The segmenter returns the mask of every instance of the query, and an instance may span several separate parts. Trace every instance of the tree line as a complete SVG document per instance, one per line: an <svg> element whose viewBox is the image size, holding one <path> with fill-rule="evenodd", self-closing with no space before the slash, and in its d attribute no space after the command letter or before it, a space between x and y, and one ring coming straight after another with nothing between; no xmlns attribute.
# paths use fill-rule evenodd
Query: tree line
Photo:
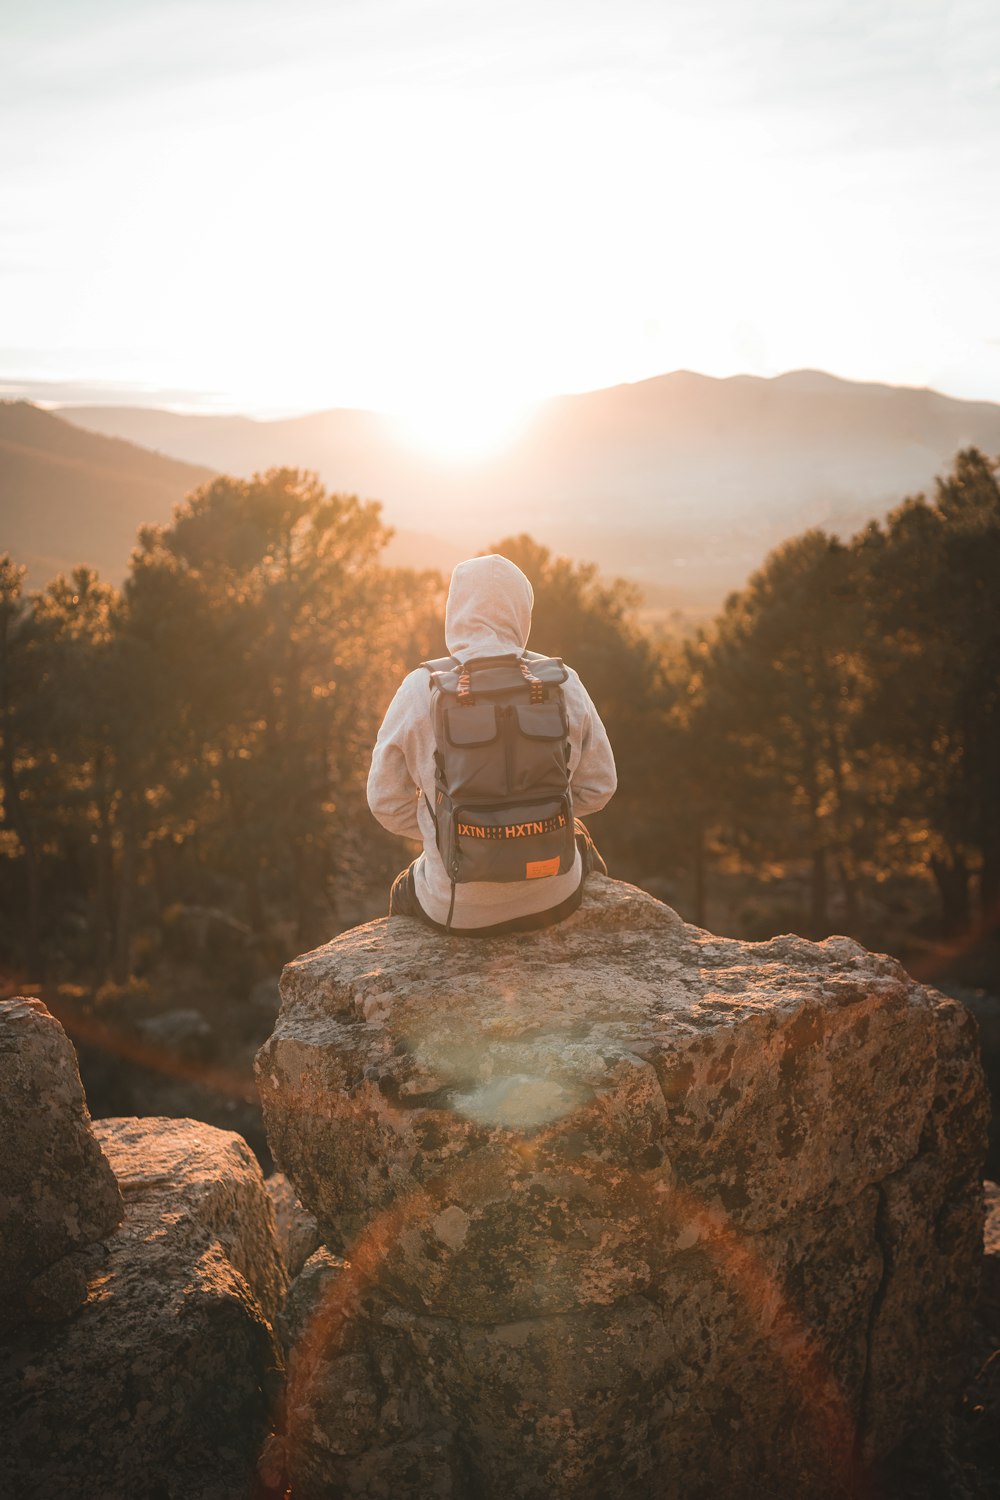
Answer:
<svg viewBox="0 0 1000 1500"><path fill-rule="evenodd" d="M372 822L363 801L371 744L388 700L405 671L443 650L444 578L383 565L388 532L377 504L327 492L314 475L281 468L249 480L220 477L187 497L168 525L143 529L120 591L83 566L30 594L15 559L0 556L0 959L34 979L51 972L123 981L155 946L170 911L194 905L230 913L273 963L337 930L337 890L386 879L405 856ZM702 921L712 867L802 870L810 897L802 925L822 936L836 893L841 927L852 928L863 892L895 872L925 874L938 893L943 930L951 934L995 925L1000 899L1000 464L969 448L934 486L846 541L814 528L776 548L712 623L687 638L653 639L636 625L636 591L521 535L491 544L524 569L536 590L532 644L577 666L606 722L618 760L620 791L600 820L600 841L620 872L636 879L670 876L687 917Z"/></svg>
<svg viewBox="0 0 1000 1500"><path fill-rule="evenodd" d="M924 870L937 887L945 933L996 926L1000 891L1000 464L972 448L959 453L949 474L936 480L934 496L909 497L880 523L874 521L846 543L815 529L777 547L743 590L730 596L718 621L672 662L678 752L686 761L695 848L714 829L745 862L798 859L810 865L810 923L816 933L826 927L831 882L840 884L848 925L854 921L862 885L894 871Z"/></svg>

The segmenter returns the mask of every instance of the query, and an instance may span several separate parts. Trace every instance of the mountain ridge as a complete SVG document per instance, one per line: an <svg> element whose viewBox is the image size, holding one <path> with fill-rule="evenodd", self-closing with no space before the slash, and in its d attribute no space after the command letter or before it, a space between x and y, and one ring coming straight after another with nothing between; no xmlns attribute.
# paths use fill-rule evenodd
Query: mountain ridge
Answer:
<svg viewBox="0 0 1000 1500"><path fill-rule="evenodd" d="M211 477L211 470L149 451L121 439L87 432L28 402L0 400L0 547L28 568L29 581L34 587L80 563L94 567L105 576L121 578L140 524L169 517L170 509L190 490Z"/></svg>
<svg viewBox="0 0 1000 1500"><path fill-rule="evenodd" d="M420 533L419 566L439 557L441 567L508 534L526 531L557 551L623 574L684 609L710 613L783 538L814 525L846 535L911 494L928 490L961 448L975 444L991 454L1000 451L1000 404L946 396L930 388L849 381L820 370L801 369L772 377L737 375L719 378L683 370L540 402L515 438L488 458L450 462L421 450L384 413L345 407L281 418L179 413L160 408L63 405L56 414L67 426L123 440L166 459L245 476L278 464L313 469L329 488L381 500L387 522L401 530L388 561L408 562L406 533Z"/></svg>
<svg viewBox="0 0 1000 1500"><path fill-rule="evenodd" d="M928 396L952 405L992 409L1000 407L1000 402L982 398L955 396L926 385L900 384L888 381L856 380L811 366L801 366L769 377L742 371L726 376L714 376L683 367L630 381L621 381L582 392L559 392L539 400L536 405L603 396L613 392L632 391L680 379L699 382L707 386L748 385L850 390L856 392ZM176 418L196 417L215 422L235 422L252 426L292 423L336 413L385 416L379 408L358 406L319 407L272 417L256 416L243 412L199 411L195 409L145 403L107 401L45 400L28 396L20 399L61 414L115 412L145 414L156 413Z"/></svg>

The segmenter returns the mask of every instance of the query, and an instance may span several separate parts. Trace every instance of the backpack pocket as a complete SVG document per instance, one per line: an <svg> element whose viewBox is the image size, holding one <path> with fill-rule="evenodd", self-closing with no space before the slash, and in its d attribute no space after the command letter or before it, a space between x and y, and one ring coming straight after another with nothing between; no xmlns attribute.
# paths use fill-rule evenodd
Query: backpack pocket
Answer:
<svg viewBox="0 0 1000 1500"><path fill-rule="evenodd" d="M566 794L560 797L505 804L496 807L452 805L446 818L439 820L439 832L445 833L442 855L448 874L458 883L481 881L508 882L545 878L568 872L575 860L575 833L570 796Z"/></svg>
<svg viewBox="0 0 1000 1500"><path fill-rule="evenodd" d="M537 703L517 705L516 710L519 732L529 738L545 740L565 738L567 731L562 706L556 700Z"/></svg>
<svg viewBox="0 0 1000 1500"><path fill-rule="evenodd" d="M496 707L491 704L475 704L447 709L445 714L447 739L450 745L457 747L472 747L486 745L497 737L498 729Z"/></svg>
<svg viewBox="0 0 1000 1500"><path fill-rule="evenodd" d="M489 702L446 708L443 714L449 788L454 801L460 798L483 799L500 798L506 794L508 757L496 706Z"/></svg>
<svg viewBox="0 0 1000 1500"><path fill-rule="evenodd" d="M555 700L540 703L517 705L513 712L517 732L512 757L511 791L516 793L528 790L558 792L567 786L569 752L568 729L561 704Z"/></svg>

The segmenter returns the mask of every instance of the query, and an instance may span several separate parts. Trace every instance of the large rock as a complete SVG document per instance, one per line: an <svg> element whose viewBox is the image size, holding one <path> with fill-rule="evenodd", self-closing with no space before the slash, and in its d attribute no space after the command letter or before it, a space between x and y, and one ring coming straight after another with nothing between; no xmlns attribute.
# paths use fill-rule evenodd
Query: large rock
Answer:
<svg viewBox="0 0 1000 1500"><path fill-rule="evenodd" d="M110 1233L122 1219L123 1203L113 1172L92 1131L74 1049L60 1024L39 1000L19 998L0 1002L0 1322L65 1314L81 1301L86 1289L87 1248Z"/></svg>
<svg viewBox="0 0 1000 1500"><path fill-rule="evenodd" d="M882 1456L947 1398L975 1290L983 1211L978 1176L985 1145L986 1104L973 1024L961 1006L915 984L896 962L840 937L818 944L787 936L756 944L712 938L636 888L596 877L575 917L542 933L490 941L446 939L405 918L370 923L286 967L276 1032L258 1055L258 1081L271 1148L332 1251L347 1257L336 1298L359 1298L351 1329L373 1369L387 1349L426 1408L422 1441L453 1433L446 1468L460 1496L754 1495L770 1482L782 1493L828 1495L855 1485L857 1463ZM328 1360L318 1356L293 1368L289 1409L319 1412L330 1399ZM290 1426L290 1469L296 1483L296 1430L310 1485L323 1492L316 1444L304 1419ZM377 1425L370 1430L367 1470L400 1441ZM344 1474L341 1454L328 1477L337 1494L369 1493Z"/></svg>
<svg viewBox="0 0 1000 1500"><path fill-rule="evenodd" d="M57 1328L20 1328L0 1346L0 1405L14 1420L4 1451L4 1478L10 1492L26 1498L72 1495L75 1500L125 1500L154 1495L170 1500L240 1500L250 1492L256 1458L270 1421L275 1373L281 1362L270 1324L284 1292L284 1274L275 1240L273 1211L256 1161L241 1138L192 1120L152 1119L100 1120L93 1129L119 1180L127 1208L123 1226L104 1242L104 1258L90 1279L88 1300L71 1321Z"/></svg>

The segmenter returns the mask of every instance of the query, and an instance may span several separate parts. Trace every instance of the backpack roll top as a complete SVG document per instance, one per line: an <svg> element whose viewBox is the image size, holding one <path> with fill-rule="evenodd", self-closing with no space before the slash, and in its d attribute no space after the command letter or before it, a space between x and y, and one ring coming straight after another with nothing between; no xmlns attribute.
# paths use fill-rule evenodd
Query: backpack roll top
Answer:
<svg viewBox="0 0 1000 1500"><path fill-rule="evenodd" d="M462 677L467 672L474 697L517 691L526 685L521 663L525 659L512 655L505 658L492 658L469 662L462 666L452 658L441 658L421 664L430 672L432 690L458 695ZM545 687L557 687L567 680L568 672L561 658L538 658L526 662L533 677Z"/></svg>

